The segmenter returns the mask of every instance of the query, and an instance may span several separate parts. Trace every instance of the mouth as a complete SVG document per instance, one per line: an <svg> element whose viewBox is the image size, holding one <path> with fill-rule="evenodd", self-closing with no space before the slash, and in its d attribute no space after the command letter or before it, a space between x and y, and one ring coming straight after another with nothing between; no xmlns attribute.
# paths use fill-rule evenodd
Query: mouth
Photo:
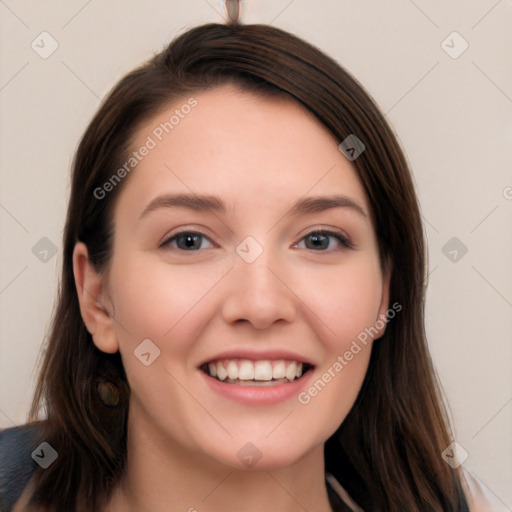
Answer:
<svg viewBox="0 0 512 512"><path fill-rule="evenodd" d="M220 359L205 363L200 366L200 370L210 377L223 383L244 386L271 386L282 384L291 383L303 378L309 372L314 368L311 364L301 361L280 359L274 360L266 359L262 360L240 359Z"/></svg>

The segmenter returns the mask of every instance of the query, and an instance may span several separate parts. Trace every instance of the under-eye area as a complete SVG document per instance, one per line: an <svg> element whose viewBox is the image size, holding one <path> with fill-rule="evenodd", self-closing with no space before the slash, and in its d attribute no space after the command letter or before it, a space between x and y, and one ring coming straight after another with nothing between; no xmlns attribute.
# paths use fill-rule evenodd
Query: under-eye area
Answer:
<svg viewBox="0 0 512 512"><path fill-rule="evenodd" d="M229 384L253 386L269 386L280 384L289 383L300 379L306 374L314 369L314 366L306 362L280 359L276 360L225 359L220 359L205 363L199 367L205 374L214 379Z"/></svg>

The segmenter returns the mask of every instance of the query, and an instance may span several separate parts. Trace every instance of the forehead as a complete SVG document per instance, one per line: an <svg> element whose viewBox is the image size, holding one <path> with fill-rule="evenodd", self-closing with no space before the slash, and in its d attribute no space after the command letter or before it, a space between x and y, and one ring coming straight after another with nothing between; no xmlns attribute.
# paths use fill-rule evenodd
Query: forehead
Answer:
<svg viewBox="0 0 512 512"><path fill-rule="evenodd" d="M258 197L267 199L269 205L284 204L306 195L342 193L356 199L367 209L366 196L352 164L339 152L338 143L330 132L308 111L293 100L265 97L228 86L218 88L181 98L164 109L138 130L132 145L134 152L145 146L151 147L140 160L133 171L122 195L127 200L146 203L158 194L175 191L193 193L222 195L229 207L240 208Z"/></svg>

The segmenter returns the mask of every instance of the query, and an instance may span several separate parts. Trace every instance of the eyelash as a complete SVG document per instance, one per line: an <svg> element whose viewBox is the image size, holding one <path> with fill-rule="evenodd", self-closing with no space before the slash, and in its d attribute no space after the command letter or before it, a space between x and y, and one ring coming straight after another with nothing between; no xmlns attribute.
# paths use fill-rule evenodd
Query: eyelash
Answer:
<svg viewBox="0 0 512 512"><path fill-rule="evenodd" d="M342 247L346 249L353 249L354 247L347 237L341 233L326 229L317 229L311 231L303 237L300 241L301 241L312 235L316 235L332 237L338 240ZM313 251L316 252L331 252L328 248L327 250Z"/></svg>
<svg viewBox="0 0 512 512"><path fill-rule="evenodd" d="M341 233L325 229L317 229L311 231L303 237L301 239L294 247L309 236L314 235L326 236L336 238L343 248L348 249L353 249L354 247L347 237L342 234ZM181 235L197 235L208 239L212 243L213 243L208 236L201 232L189 230L183 230L173 234L164 240L160 245L161 248L168 246ZM311 251L318 252L331 252L333 251L328 249L324 250L318 250L310 249ZM175 247L179 250L185 252L196 252L198 249L188 251Z"/></svg>

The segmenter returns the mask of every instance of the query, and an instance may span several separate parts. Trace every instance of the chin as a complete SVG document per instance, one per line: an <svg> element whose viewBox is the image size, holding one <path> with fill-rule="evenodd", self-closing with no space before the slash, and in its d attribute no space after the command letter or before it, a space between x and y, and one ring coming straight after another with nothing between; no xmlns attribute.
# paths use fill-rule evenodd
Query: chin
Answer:
<svg viewBox="0 0 512 512"><path fill-rule="evenodd" d="M292 466L316 449L323 448L323 441L315 443L304 443L304 437L300 440L294 436L287 435L277 436L272 440L273 433L267 438L254 436L252 441L242 441L241 436L223 444L220 448L210 451L211 457L217 461L236 470L251 471L266 471L284 468Z"/></svg>

